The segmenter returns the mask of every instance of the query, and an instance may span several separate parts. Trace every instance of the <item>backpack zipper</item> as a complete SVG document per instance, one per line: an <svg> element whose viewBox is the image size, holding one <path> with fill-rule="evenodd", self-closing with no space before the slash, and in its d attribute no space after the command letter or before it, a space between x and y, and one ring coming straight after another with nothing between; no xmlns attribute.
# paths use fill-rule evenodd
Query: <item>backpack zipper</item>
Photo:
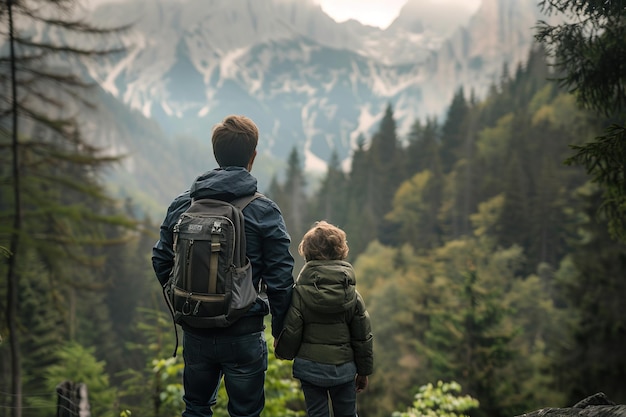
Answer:
<svg viewBox="0 0 626 417"><path fill-rule="evenodd" d="M185 264L185 273L184 288L191 292L191 262L194 240L190 238L187 250Z"/></svg>

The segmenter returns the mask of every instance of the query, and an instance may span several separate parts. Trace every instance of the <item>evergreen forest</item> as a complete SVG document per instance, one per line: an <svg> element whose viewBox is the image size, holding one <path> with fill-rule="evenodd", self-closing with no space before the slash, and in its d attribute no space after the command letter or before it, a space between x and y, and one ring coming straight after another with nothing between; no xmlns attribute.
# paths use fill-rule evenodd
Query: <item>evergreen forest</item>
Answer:
<svg viewBox="0 0 626 417"><path fill-rule="evenodd" d="M453 383L479 404L466 413L473 417L510 417L546 407L566 407L600 391L617 403L626 403L626 318L622 307L626 292L626 241L624 237L624 174L623 101L600 108L602 93L589 101L577 91L585 77L572 79L562 47L555 49L546 31L523 65L505 66L485 97L478 99L471 90L459 88L451 101L445 119L415 120L407 137L397 134L393 103L389 104L375 134L360 138L348 171L341 170L338 156L333 156L322 179L313 181L303 169L300 150L293 148L284 173L263 192L278 203L285 217L296 261L295 278L303 263L296 250L303 233L317 220L326 220L346 230L358 285L372 320L375 370L367 390L357 397L360 417L386 417L407 411L426 384ZM162 219L136 218L136 201L111 198L101 175L103 167L118 162L82 136L75 108L66 106L91 87L75 76L40 65L50 55L78 54L86 58L119 52L113 48L90 50L21 38L9 27L13 12L89 36L107 36L125 28L94 28L79 22L43 17L20 1L0 4L2 31L17 48L2 53L0 119L0 250L0 417L44 417L56 413L56 387L65 380L86 383L93 417L174 417L182 412L182 347L174 358L175 330L149 259ZM266 382L266 416L305 416L299 383L291 377L291 363L274 358L269 331L270 362ZM561 7L584 3L591 9L575 12L620 17L623 35L623 9L596 11L594 1L570 2L552 1ZM222 388L215 416L227 416ZM65 2L41 0L52 8L64 7ZM608 80L624 88L623 62L621 78ZM611 44L624 55L622 41ZM589 63L599 57L589 48ZM55 111L42 112L42 102Z"/></svg>

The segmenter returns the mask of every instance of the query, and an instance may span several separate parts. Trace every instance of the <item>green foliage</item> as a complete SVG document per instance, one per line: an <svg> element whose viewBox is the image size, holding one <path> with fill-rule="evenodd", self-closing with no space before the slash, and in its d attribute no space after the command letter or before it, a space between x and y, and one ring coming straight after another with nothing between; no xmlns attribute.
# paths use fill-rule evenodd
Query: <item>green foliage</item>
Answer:
<svg viewBox="0 0 626 417"><path fill-rule="evenodd" d="M431 171L426 170L416 174L409 180L402 183L398 189L393 201L393 209L386 215L386 219L397 225L399 241L409 243L416 249L436 247L439 243L439 225L437 214L438 207L434 201L439 195L440 184Z"/></svg>
<svg viewBox="0 0 626 417"><path fill-rule="evenodd" d="M184 404L182 398L184 391L181 381L184 365L179 356L165 359L153 359L152 362L153 367L151 371L156 382L156 387L160 389L157 401L155 398L155 404L158 400L158 407L155 411L157 415L165 413L166 414L172 413L177 414L177 410L184 410Z"/></svg>
<svg viewBox="0 0 626 417"><path fill-rule="evenodd" d="M114 245L105 250L107 261L100 272L102 281L107 283L101 292L102 300L102 315L110 331L106 336L112 341L112 345L107 345L106 340L99 343L102 357L106 359L109 372L114 375L121 371L134 367L137 363L137 351L131 351L128 347L141 343L145 343L147 337L142 331L137 329L138 322L145 321L150 324L151 320L144 312L163 305L163 295L152 270L150 258L151 254L150 250L157 238L153 233L148 232L157 227L146 222L133 240L122 246ZM98 339L99 335L94 335L94 339Z"/></svg>
<svg viewBox="0 0 626 417"><path fill-rule="evenodd" d="M127 341L126 345L129 357L136 363L142 363L142 368L132 367L120 372L116 377L121 380L120 400L122 408L132 411L138 415L177 415L184 407L182 400L182 349L179 345L176 358L172 357L172 352L175 344L173 323L170 314L162 310L156 310L148 308L137 308L133 331L139 335L135 341Z"/></svg>
<svg viewBox="0 0 626 417"><path fill-rule="evenodd" d="M540 379L550 370L550 358L555 356L567 314L558 310L553 300L555 288L551 284L551 275L542 272L543 281L531 277L525 279L517 274L525 258L520 247L497 248L487 232L497 220L503 202L502 195L481 206L481 214L473 217L478 237L452 241L421 256L407 246L396 249L373 243L355 263L359 288L367 303L375 336L375 356L376 370L366 396L359 399L362 408L370 410L375 406L378 411L375 415L385 415L401 404L409 404L411 389L438 378L457 379L485 406L479 411L485 415L514 415L542 404L541 399L555 403L564 399L555 393L551 379Z"/></svg>
<svg viewBox="0 0 626 417"><path fill-rule="evenodd" d="M311 201L311 206L310 219L325 220L332 224L345 226L347 219L345 207L347 203L347 177L341 168L338 153L334 152L331 156L326 174L322 180L318 191L319 199Z"/></svg>
<svg viewBox="0 0 626 417"><path fill-rule="evenodd" d="M461 386L456 382L446 382L438 381L435 387L432 382L420 387L412 406L406 411L402 412L394 411L392 417L467 417L470 411L479 407L479 401L468 395L460 396L457 394L461 392Z"/></svg>
<svg viewBox="0 0 626 417"><path fill-rule="evenodd" d="M96 359L94 355L95 348L86 348L76 343L70 342L59 347L56 354L58 362L45 368L42 374L49 392L53 392L58 384L64 381L71 381L75 383L82 383L87 386L89 402L93 415L105 417L112 417L117 414L116 410L117 390L110 386L109 378L105 370L105 363Z"/></svg>
<svg viewBox="0 0 626 417"><path fill-rule="evenodd" d="M178 347L176 358L171 356L171 350L174 344L171 318L164 312L147 309L140 309L141 317L137 323L137 331L141 333L143 342L132 344L131 351L142 351L147 362L142 370L130 369L122 373L124 389L121 393L122 403L121 407L138 415L170 416L179 415L184 410L182 377L184 366L181 346ZM273 352L273 340L268 325L265 336L268 341L269 364L266 374L265 389L266 404L264 413L268 415L283 415L289 417L300 417L305 415L303 394L297 381L291 377L291 362L275 359ZM218 393L217 403L213 408L214 416L219 417L228 417L227 405L228 399L224 384L221 384Z"/></svg>
<svg viewBox="0 0 626 417"><path fill-rule="evenodd" d="M285 221L287 229L293 236L302 236L309 226L308 217L308 207L306 193L306 179L297 149L294 147L289 154L285 185L282 187L283 191L281 195L282 199L276 201L281 209L290 213L290 216L285 216ZM299 238L293 238L291 244L291 252L296 253L299 242Z"/></svg>
<svg viewBox="0 0 626 417"><path fill-rule="evenodd" d="M268 342L268 352L269 358L265 384L265 392L266 402L263 414L270 416L303 417L306 416L304 397L298 381L293 378L291 374L292 366L292 361L278 360L274 354L273 344L274 340L269 331L269 326L267 326L266 334L266 338Z"/></svg>
<svg viewBox="0 0 626 417"><path fill-rule="evenodd" d="M502 301L510 294L508 285L515 277L521 256L520 248L494 250L488 244L470 239L451 241L436 251L435 266L442 287L440 301L437 305L432 305L430 327L425 336L425 356L431 360L434 373L446 378L457 378L484 406L483 412L490 416L502 406L497 394L498 387L511 376L503 370L516 357L516 348L512 342L517 329L505 319L511 316L511 312Z"/></svg>
<svg viewBox="0 0 626 417"><path fill-rule="evenodd" d="M464 94L462 86L456 91L449 107L445 121L442 127L441 150L441 159L443 166L444 172L449 172L457 161L462 158L463 144L466 138L469 107Z"/></svg>
<svg viewBox="0 0 626 417"><path fill-rule="evenodd" d="M626 193L625 189L626 167L626 127L615 124L606 129L606 134L595 138L593 142L584 145L572 146L577 153L565 161L569 164L578 164L586 167L594 182L604 187L604 200L598 211L608 218L608 227L613 237L626 241Z"/></svg>
<svg viewBox="0 0 626 417"><path fill-rule="evenodd" d="M439 127L436 119L427 119L424 126L419 120L414 123L408 137L408 143L404 153L406 160L405 176L410 177L416 173L426 170L433 172L437 176L442 175L442 165L440 156Z"/></svg>
<svg viewBox="0 0 626 417"><path fill-rule="evenodd" d="M626 106L626 77L623 71L623 60L626 55L626 47L623 40L626 35L626 25L623 20L624 9L621 2L610 2L595 0L574 1L570 0L543 0L539 3L547 13L559 13L576 18L574 23L567 23L551 26L545 22L541 22L536 38L546 46L549 53L556 58L556 66L563 71L560 80L562 84L573 90L581 103L609 114Z"/></svg>
<svg viewBox="0 0 626 417"><path fill-rule="evenodd" d="M565 406L592 392L603 391L619 402L626 398L619 382L624 380L624 327L620 303L626 296L624 250L607 236L607 223L598 221L612 207L612 223L623 208L618 188L612 196L609 183L618 184L623 179L622 130L593 145L583 145L592 132L610 123L576 106L576 98L547 80L549 74L542 50L532 50L526 65L518 65L513 76L505 66L501 78L482 102L457 92L442 126L435 119L414 123L405 148L397 135L391 104L372 140L360 137L353 155L351 170L345 175L334 156L319 188L307 196L307 179L295 148L288 160L284 185L275 178L267 193L280 204L295 245L310 222L324 218L346 229L357 276L357 285L369 308L375 340L375 370L366 393L358 396L359 414L366 417L401 416L424 414L505 417L548 406ZM28 247L19 266L22 310L18 324L32 332L23 339L25 386L30 392L48 390L37 378L42 369L53 369L58 383L61 359L55 356L62 339L72 338L90 348L92 363L87 366L110 378L108 384L119 386L119 415L164 416L179 415L182 409L182 355L170 358L174 334L149 263L150 248L157 236L146 234L127 235L117 214L121 206L105 197L85 159L66 156L58 165L25 148L41 146L36 137L24 138L26 162L34 164L25 179L26 225L34 233L22 235ZM269 361L266 383L266 415L304 416L304 401L288 361L275 360L268 331ZM607 200L599 217L592 217L601 204L596 193L587 207L576 191L589 179L579 164L595 165ZM470 404L455 397L457 383L426 385L436 381L458 381L482 408L461 408ZM0 216L10 217L11 195L9 187L0 188ZM8 343L0 344L0 375L8 375ZM214 415L226 417L227 397L222 385ZM8 221L0 229L0 246L7 246ZM89 382L90 399L107 386ZM446 400L442 407L430 395ZM615 156L606 165L600 157ZM1 305L7 288L0 287ZM9 184L5 167L0 172ZM157 232L148 222L143 227ZM561 163L571 157L571 166ZM560 1L563 8L572 2Z"/></svg>
<svg viewBox="0 0 626 417"><path fill-rule="evenodd" d="M479 204L478 211L470 216L474 231L474 235L479 239L488 239L493 236L498 232L499 223L498 221L501 217L505 199L504 194L499 194L494 197L486 201Z"/></svg>
<svg viewBox="0 0 626 417"><path fill-rule="evenodd" d="M626 214L626 137L624 133L624 123L626 116L626 73L624 67L626 60L626 23L624 19L624 8L622 2L610 2L594 0L575 1L571 0L543 0L539 3L547 13L557 12L574 19L570 22L554 25L542 21L535 36L546 48L555 61L555 65L559 72L559 83L574 93L580 105L613 119L605 134L599 136L585 144L574 147L575 154L566 162L583 166L594 181L604 189L604 200L599 212L608 218L608 228L615 239L626 240L626 224L623 220Z"/></svg>
<svg viewBox="0 0 626 417"><path fill-rule="evenodd" d="M536 273L523 280L515 280L509 294L506 299L505 304L512 314L504 319L518 329L512 342L517 349L517 355L507 366L507 374L516 376L500 386L497 393L500 398L508 398L502 404L509 414L516 414L549 404L569 404L563 390L553 381L554 369L553 359L560 355L559 348L567 344L569 327L573 316L571 311L559 305L555 272L548 264L542 264ZM522 398L525 396L532 399L530 403ZM534 408L529 404L535 404Z"/></svg>
<svg viewBox="0 0 626 417"><path fill-rule="evenodd" d="M88 308L81 309L79 293L83 290L94 290L102 285L93 279L103 260L101 246L124 242L126 230L134 228L134 221L118 213L115 202L107 196L101 180L103 169L118 160L83 136L80 131L85 124L77 115L85 116L93 106L89 98L89 83L85 81L78 62L119 51L108 43L105 35L119 32L122 28L97 27L75 16L77 2L40 0L32 2L7 2L0 4L0 19L8 39L1 53L0 83L5 87L0 106L0 193L0 246L7 246L11 250L4 275L7 283L6 308L1 308L11 342L10 361L3 362L0 385L11 386L12 406L20 416L22 403L22 361L32 367L52 360L50 351L27 332L44 329L42 321L29 313L44 306L53 306L58 309L47 324L56 324L61 337L74 341L80 340L86 346L109 347L91 337L78 338L80 319L90 320L91 329L98 329L103 340L111 340L102 311L90 308L102 299L94 295ZM78 375L86 378L91 377L97 413L107 416L114 400L107 390L108 381L98 381L94 375ZM77 346L64 345L59 352L70 349L89 365L101 367L102 378L108 377L101 362L89 363L91 352L81 352ZM33 384L34 368L30 368L23 380ZM21 288L28 288L28 298L16 292ZM84 42L85 35L90 35L96 42ZM32 36L35 26L42 36ZM28 341L20 350L22 337ZM44 283L27 282L44 278ZM45 340L52 339L48 330ZM57 361L68 361L62 355ZM36 348L31 353L25 346ZM59 371L49 365L50 372Z"/></svg>
<svg viewBox="0 0 626 417"><path fill-rule="evenodd" d="M357 149L353 152L352 163L347 188L347 196L348 200L347 204L346 213L347 218L345 230L349 237L350 253L351 259L355 259L357 255L363 252L371 241L376 239L378 230L376 225L378 224L374 210L373 201L377 198L374 186L374 180L375 172L370 168L369 153L365 148L365 138L361 136L357 144Z"/></svg>
<svg viewBox="0 0 626 417"><path fill-rule="evenodd" d="M561 345L555 367L563 379L562 389L569 402L580 400L592 392L603 392L616 403L626 401L626 389L618 380L623 378L626 360L619 347L626 343L626 320L622 311L623 300L626 295L626 283L624 279L626 268L626 244L612 241L606 226L606 220L595 215L598 205L602 204L602 196L597 187L590 186L581 189L581 197L585 203L584 215L580 220L580 238L572 254L557 272L556 279L563 297L563 301L572 307L572 315L567 327L567 337L563 340L570 343Z"/></svg>
<svg viewBox="0 0 626 417"><path fill-rule="evenodd" d="M384 210L385 224L377 218L385 194L379 192L382 161L391 157L389 145L390 111L368 148L363 137L359 140L346 185L346 229L357 274L359 291L364 295L372 320L376 369L366 396L358 396L359 406L368 417L386 416L399 406L410 405L415 388L437 379L458 381L485 406L472 414L495 416L515 415L548 404L564 404L565 398L558 390L560 376L554 374L555 362L568 335L564 330L573 312L563 300L562 286L555 285L557 267L572 249L581 208L573 190L586 181L583 170L561 163L568 155L568 145L582 140L581 136L592 130L594 122L585 111L577 108L574 100L546 79L549 73L541 48L530 52L527 66L518 66L513 78L504 67L502 79L484 102L466 101L459 90L447 121L440 132L436 122L414 123L406 149L401 149L403 165L401 183L386 186L395 191L391 206ZM445 142L447 165L445 176L440 159Z"/></svg>
<svg viewBox="0 0 626 417"><path fill-rule="evenodd" d="M385 221L384 216L391 208L395 191L404 178L404 167L399 139L397 135L392 106L388 104L378 130L372 137L370 146L366 158L367 164L366 168L369 172L366 192L368 197L368 204L371 209L372 221L370 225L374 230L378 239L386 243L394 241L396 228Z"/></svg>

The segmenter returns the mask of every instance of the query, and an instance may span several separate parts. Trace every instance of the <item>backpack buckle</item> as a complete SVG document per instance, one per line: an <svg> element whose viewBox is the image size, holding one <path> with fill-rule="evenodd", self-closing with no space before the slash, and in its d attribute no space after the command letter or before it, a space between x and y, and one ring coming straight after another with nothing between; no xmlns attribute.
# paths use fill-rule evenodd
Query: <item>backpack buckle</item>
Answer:
<svg viewBox="0 0 626 417"><path fill-rule="evenodd" d="M184 316L188 316L191 315L191 305L189 301L191 299L189 298L190 297L186 298L185 302L181 308L181 312Z"/></svg>

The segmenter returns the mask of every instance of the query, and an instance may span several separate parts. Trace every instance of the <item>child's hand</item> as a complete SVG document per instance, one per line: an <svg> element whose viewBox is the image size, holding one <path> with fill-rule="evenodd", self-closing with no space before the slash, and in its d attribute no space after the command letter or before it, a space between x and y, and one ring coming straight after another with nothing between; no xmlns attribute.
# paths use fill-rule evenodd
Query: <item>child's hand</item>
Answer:
<svg viewBox="0 0 626 417"><path fill-rule="evenodd" d="M357 375L356 378L356 392L359 393L363 391L367 388L368 384L368 378L367 376Z"/></svg>
<svg viewBox="0 0 626 417"><path fill-rule="evenodd" d="M277 359L281 360L285 359L280 356L280 355L276 353L276 348L278 343L278 339L276 338L274 338L273 344L274 354Z"/></svg>

